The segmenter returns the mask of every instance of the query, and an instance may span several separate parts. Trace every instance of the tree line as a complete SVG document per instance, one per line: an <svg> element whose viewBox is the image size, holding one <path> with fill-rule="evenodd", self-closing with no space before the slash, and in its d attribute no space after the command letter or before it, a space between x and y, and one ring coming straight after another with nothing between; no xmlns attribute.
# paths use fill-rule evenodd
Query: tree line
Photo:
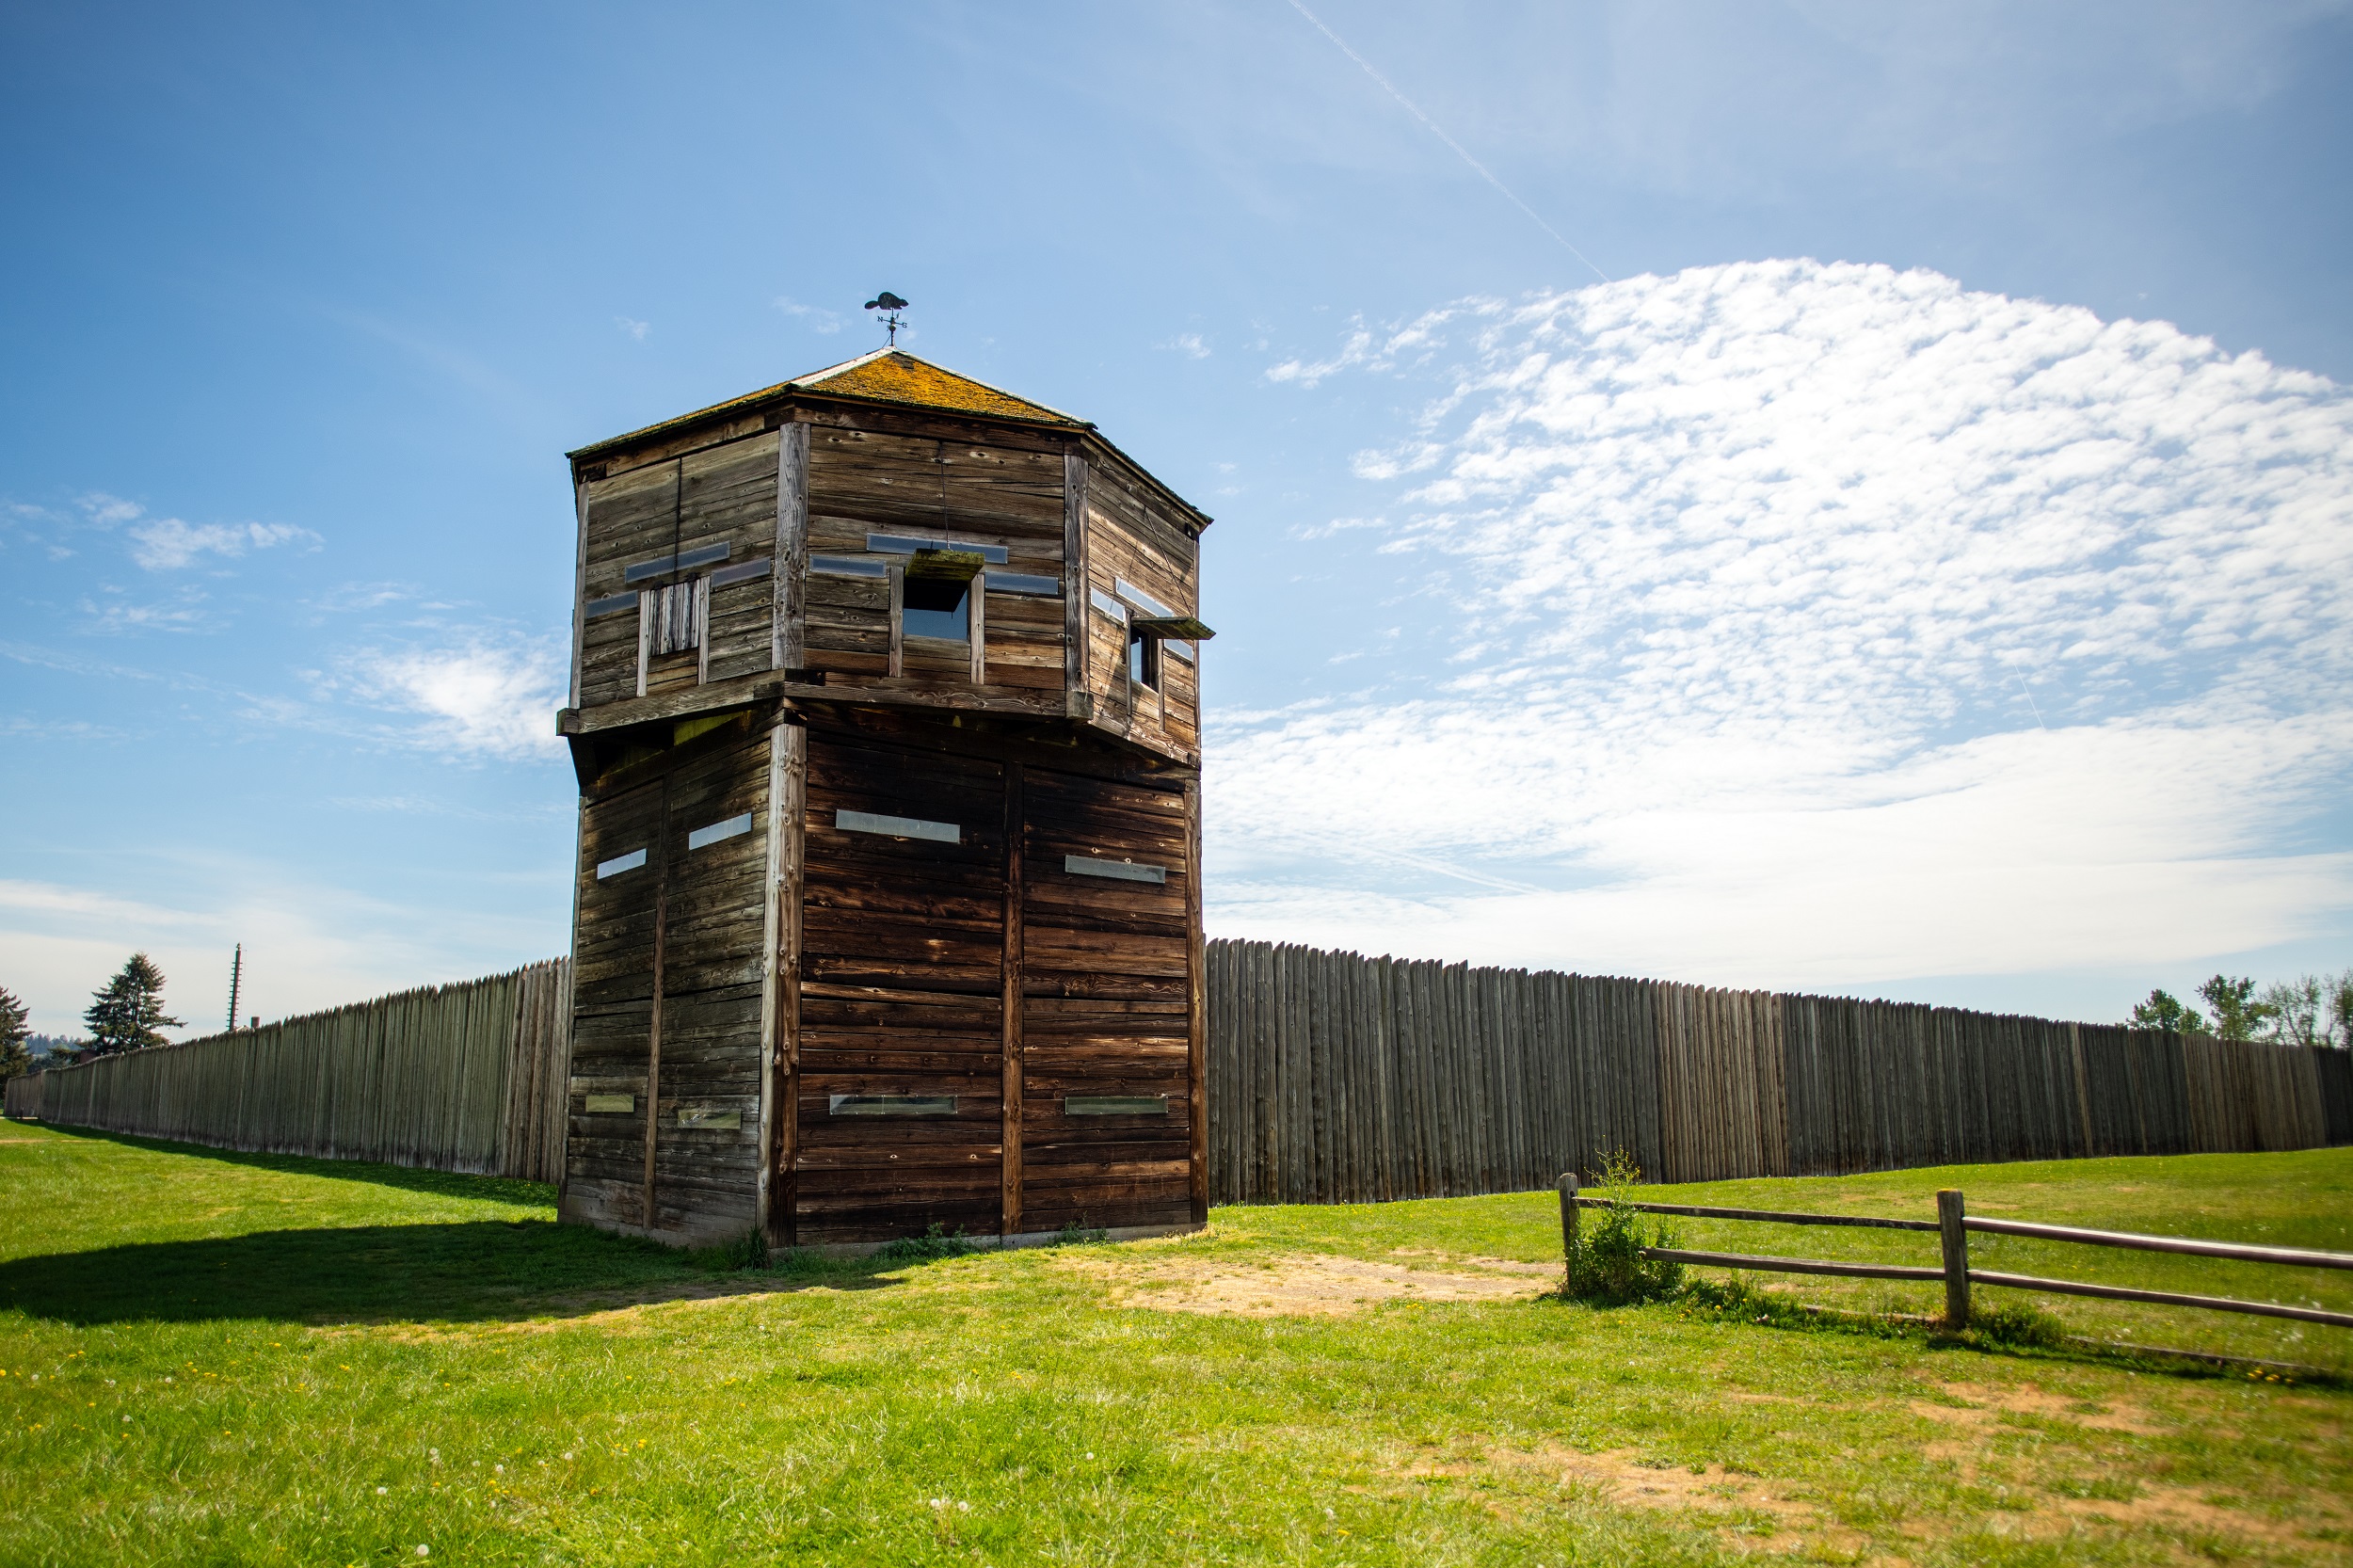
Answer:
<svg viewBox="0 0 2353 1568"><path fill-rule="evenodd" d="M93 997L93 1001L83 1016L91 1038L67 1048L53 1048L43 1062L60 1064L168 1043L160 1031L183 1026L183 1021L165 1013L163 996L167 977L146 953L136 952ZM0 1082L20 1075L36 1065L29 1048L28 1007L8 988L0 986Z"/></svg>
<svg viewBox="0 0 2353 1568"><path fill-rule="evenodd" d="M2265 1041L2284 1045L2353 1048L2353 968L2336 974L2307 974L2258 987L2251 978L2215 974L2193 993L2211 1012L2210 1017L2160 988L2134 1007L2125 1023L2134 1028L2203 1033L2230 1041Z"/></svg>

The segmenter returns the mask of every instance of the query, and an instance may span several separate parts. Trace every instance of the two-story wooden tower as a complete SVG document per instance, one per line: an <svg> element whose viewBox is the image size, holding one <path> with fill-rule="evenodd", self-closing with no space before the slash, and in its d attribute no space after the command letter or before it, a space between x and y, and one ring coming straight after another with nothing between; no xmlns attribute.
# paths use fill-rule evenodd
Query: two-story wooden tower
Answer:
<svg viewBox="0 0 2353 1568"><path fill-rule="evenodd" d="M570 454L580 519L571 704L560 717L582 789L565 1218L686 1243L727 1240L757 1227L779 1244L865 1243L926 1230L1021 1238L1078 1225L1130 1233L1197 1225L1206 1214L1199 693L1198 537L1209 521L1081 421L888 349Z"/></svg>

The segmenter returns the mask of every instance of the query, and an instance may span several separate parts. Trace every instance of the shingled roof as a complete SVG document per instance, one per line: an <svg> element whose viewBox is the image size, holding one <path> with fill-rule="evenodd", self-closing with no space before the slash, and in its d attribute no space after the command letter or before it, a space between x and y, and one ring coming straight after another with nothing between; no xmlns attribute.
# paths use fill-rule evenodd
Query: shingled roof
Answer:
<svg viewBox="0 0 2353 1568"><path fill-rule="evenodd" d="M835 395L960 411L1085 429L1088 423L923 360L891 346L794 379L787 387Z"/></svg>
<svg viewBox="0 0 2353 1568"><path fill-rule="evenodd" d="M795 392L914 408L928 408L1061 428L1094 431L1092 424L931 363L893 347L888 347L722 403L579 448L567 455L576 460L741 410Z"/></svg>

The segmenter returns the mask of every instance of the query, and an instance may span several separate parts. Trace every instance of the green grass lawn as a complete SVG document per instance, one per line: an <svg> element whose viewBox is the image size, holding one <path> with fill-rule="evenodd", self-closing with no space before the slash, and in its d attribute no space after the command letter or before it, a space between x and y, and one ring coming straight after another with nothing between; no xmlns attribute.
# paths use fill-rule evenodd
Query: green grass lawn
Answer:
<svg viewBox="0 0 2353 1568"><path fill-rule="evenodd" d="M371 1166L239 1156L0 1123L0 1562L577 1563L1696 1563L1766 1559L1930 1563L2316 1562L2353 1560L2353 1392L2068 1352L1991 1352L1911 1332L1788 1324L1678 1303L1602 1311L1552 1297L1558 1209L1548 1193L1366 1207L1224 1208L1206 1235L1163 1241L743 1271L552 1224L548 1189ZM2019 1165L1655 1190L1680 1200L1929 1216L1937 1186L1963 1187L1974 1209L2057 1221L2353 1251L2353 1151ZM2353 1277L1979 1238L1986 1266L2353 1306ZM2054 1298L2070 1332L2353 1368L2345 1331ZM1933 1261L1933 1237L1688 1223L1686 1245ZM1809 1278L1789 1299L1926 1312L1935 1291Z"/></svg>

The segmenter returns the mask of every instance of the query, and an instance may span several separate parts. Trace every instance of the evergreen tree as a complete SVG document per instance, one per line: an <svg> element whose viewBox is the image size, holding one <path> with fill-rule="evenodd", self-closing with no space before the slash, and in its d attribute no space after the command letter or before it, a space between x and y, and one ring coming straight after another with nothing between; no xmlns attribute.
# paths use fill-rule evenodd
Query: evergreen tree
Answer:
<svg viewBox="0 0 2353 1568"><path fill-rule="evenodd" d="M26 1072L30 1066L28 1010L24 1003L4 987L0 987L0 1083Z"/></svg>
<svg viewBox="0 0 2353 1568"><path fill-rule="evenodd" d="M136 952L100 992L95 992L93 1003L84 1016L92 1035L91 1055L104 1055L168 1043L158 1031L162 1027L182 1027L182 1021L163 1014L164 976L144 952Z"/></svg>

